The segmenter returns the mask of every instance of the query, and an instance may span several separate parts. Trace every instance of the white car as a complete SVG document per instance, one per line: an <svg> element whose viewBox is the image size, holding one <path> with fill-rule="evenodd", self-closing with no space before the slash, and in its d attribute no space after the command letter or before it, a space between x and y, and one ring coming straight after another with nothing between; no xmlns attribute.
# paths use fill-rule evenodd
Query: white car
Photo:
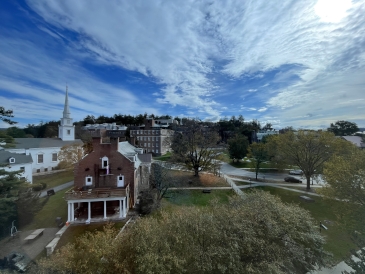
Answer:
<svg viewBox="0 0 365 274"><path fill-rule="evenodd" d="M291 175L303 175L303 171L301 170L290 170L289 173Z"/></svg>

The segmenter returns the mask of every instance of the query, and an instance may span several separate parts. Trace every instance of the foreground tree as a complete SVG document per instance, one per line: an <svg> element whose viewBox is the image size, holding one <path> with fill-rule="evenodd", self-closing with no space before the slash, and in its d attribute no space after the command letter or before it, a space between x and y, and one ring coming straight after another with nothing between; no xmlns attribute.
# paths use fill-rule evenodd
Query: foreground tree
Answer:
<svg viewBox="0 0 365 274"><path fill-rule="evenodd" d="M61 168L69 168L73 167L74 164L81 160L84 155L84 150L82 145L75 143L74 144L68 145L63 146L58 154L58 159L60 162L58 166Z"/></svg>
<svg viewBox="0 0 365 274"><path fill-rule="evenodd" d="M325 187L320 190L320 193L329 199L329 201L342 201L340 204L335 202L331 205L336 207L334 212L337 212L340 220L344 221L345 226L352 231L356 230L365 233L365 224L363 221L365 217L365 151L354 147L343 155L333 157L330 161L325 164L323 175L326 182Z"/></svg>
<svg viewBox="0 0 365 274"><path fill-rule="evenodd" d="M335 124L331 123L329 128L326 130L333 133L337 136L344 136L351 135L359 131L359 129L356 123L341 120L334 123Z"/></svg>
<svg viewBox="0 0 365 274"><path fill-rule="evenodd" d="M174 211L162 211L159 216L139 219L135 224L115 239L115 233L107 229L105 233L98 232L80 237L75 245L68 245L64 247L49 259L42 259L37 273L179 273L228 273L232 274L251 273L306 273L314 269L325 265L326 255L322 248L324 241L308 212L295 205L286 205L277 198L264 192L254 192L247 195L246 200L236 197L227 204L223 205L216 202L210 207L180 207Z"/></svg>
<svg viewBox="0 0 365 274"><path fill-rule="evenodd" d="M237 134L236 136L228 140L228 145L229 145L228 149L230 157L233 161L235 160L238 162L246 156L247 154L248 145L249 145L248 139L246 136L240 135Z"/></svg>
<svg viewBox="0 0 365 274"><path fill-rule="evenodd" d="M259 171L262 163L269 160L269 155L267 147L265 143L252 143L249 147L248 152L249 150L248 154L249 158L250 158L252 167L255 169L256 176L256 180L257 180Z"/></svg>
<svg viewBox="0 0 365 274"><path fill-rule="evenodd" d="M10 119L8 119L14 117L13 115L13 111L11 110L6 110L4 107L0 106L0 120L3 121L8 124L14 124L18 123L14 121Z"/></svg>
<svg viewBox="0 0 365 274"><path fill-rule="evenodd" d="M346 151L353 146L353 145L348 142L335 137L332 133L328 132L306 131L300 130L297 132L289 131L283 134L273 136L269 141L268 146L276 148L275 155L275 160L278 162L283 162L287 164L297 166L302 170L307 182L307 189L310 189L310 180L313 175L322 173L324 164L334 155L339 154ZM275 145L269 143L275 141Z"/></svg>
<svg viewBox="0 0 365 274"><path fill-rule="evenodd" d="M199 176L200 171L210 171L214 165L215 167L215 161L219 156L215 148L219 138L217 133L212 129L203 127L197 120L190 120L185 123L186 128L182 133L176 132L171 140L171 147L174 153L171 159L174 161L184 163L188 169L192 169L195 176Z"/></svg>

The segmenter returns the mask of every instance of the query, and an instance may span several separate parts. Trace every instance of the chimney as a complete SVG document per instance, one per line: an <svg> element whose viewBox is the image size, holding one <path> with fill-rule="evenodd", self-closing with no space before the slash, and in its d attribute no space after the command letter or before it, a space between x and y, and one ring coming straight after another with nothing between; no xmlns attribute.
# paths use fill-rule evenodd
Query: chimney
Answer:
<svg viewBox="0 0 365 274"><path fill-rule="evenodd" d="M29 148L26 148L25 150L25 154L28 155L30 155L29 150Z"/></svg>

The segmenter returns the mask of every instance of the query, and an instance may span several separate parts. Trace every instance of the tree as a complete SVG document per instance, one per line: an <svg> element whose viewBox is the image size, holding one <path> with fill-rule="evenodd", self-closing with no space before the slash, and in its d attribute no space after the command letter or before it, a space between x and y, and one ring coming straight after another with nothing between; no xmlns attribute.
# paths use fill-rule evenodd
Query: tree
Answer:
<svg viewBox="0 0 365 274"><path fill-rule="evenodd" d="M229 153L231 159L239 161L246 156L249 143L247 137L242 135L236 135L235 137L228 140L228 145L229 145L228 149Z"/></svg>
<svg viewBox="0 0 365 274"><path fill-rule="evenodd" d="M14 138L25 138L26 136L26 135L23 129L21 129L17 127L10 127L6 130L6 134L13 137Z"/></svg>
<svg viewBox="0 0 365 274"><path fill-rule="evenodd" d="M81 160L84 155L84 151L83 146L77 143L72 144L63 146L58 154L58 160L60 161L59 166L61 168L68 168L73 167L73 165Z"/></svg>
<svg viewBox="0 0 365 274"><path fill-rule="evenodd" d="M248 154L251 161L251 165L254 167L256 175L256 181L257 179L261 164L269 159L268 150L265 143L253 143L249 146L248 150Z"/></svg>
<svg viewBox="0 0 365 274"><path fill-rule="evenodd" d="M0 146L6 148L16 147L15 146L15 141L13 137L9 135L7 135L6 131L0 131Z"/></svg>
<svg viewBox="0 0 365 274"><path fill-rule="evenodd" d="M270 123L266 123L265 126L262 127L262 130L272 130L273 128L272 129L272 124Z"/></svg>
<svg viewBox="0 0 365 274"><path fill-rule="evenodd" d="M210 128L202 127L200 123L196 120L190 120L185 123L186 129L181 133L177 132L172 136L171 147L174 153L171 159L174 161L184 163L188 169L192 169L195 176L199 176L199 171L209 171L215 163L215 159L219 156L217 152L214 148L218 141L218 134Z"/></svg>
<svg viewBox="0 0 365 274"><path fill-rule="evenodd" d="M4 121L6 123L11 124L15 124L18 122L13 121L10 119L8 118L14 117L13 114L13 110L6 110L4 107L0 106L0 120Z"/></svg>
<svg viewBox="0 0 365 274"><path fill-rule="evenodd" d="M340 204L336 203L331 204L337 208L334 212L337 212L339 217L345 222L347 227L352 230L356 230L365 233L365 224L363 221L365 217L365 151L354 147L348 150L348 153L334 157L325 164L323 173L326 184L324 188L320 190L320 193L324 195L331 201L342 201Z"/></svg>
<svg viewBox="0 0 365 274"><path fill-rule="evenodd" d="M275 160L279 162L283 162L287 164L297 166L302 170L307 182L307 189L310 189L310 180L313 175L322 173L323 165L334 155L345 152L353 146L352 144L334 136L333 133L328 132L306 131L300 130L297 132L289 131L283 134L276 135L270 138L269 142L275 142L275 145L268 145L272 147L276 147Z"/></svg>
<svg viewBox="0 0 365 274"><path fill-rule="evenodd" d="M221 204L214 201L210 207L180 207L173 211L169 210L162 210L158 216L153 216L140 219L115 239L115 231L97 232L79 237L75 245L68 244L48 259L42 259L37 273L202 273L230 273L234 274L249 273L306 273L318 267L324 266L326 261L326 254L323 250L324 240L309 213L296 205L287 205L283 203L276 197L263 192L248 193L244 200L239 197L235 197L226 204Z"/></svg>
<svg viewBox="0 0 365 274"><path fill-rule="evenodd" d="M359 131L359 129L356 123L340 120L342 121L338 121L334 123L336 124L331 123L329 128L326 130L333 133L337 136L344 136L351 135Z"/></svg>

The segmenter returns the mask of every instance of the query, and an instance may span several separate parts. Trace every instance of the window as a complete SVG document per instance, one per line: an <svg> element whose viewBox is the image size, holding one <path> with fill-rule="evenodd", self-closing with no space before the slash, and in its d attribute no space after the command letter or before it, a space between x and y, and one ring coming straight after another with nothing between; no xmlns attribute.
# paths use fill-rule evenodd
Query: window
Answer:
<svg viewBox="0 0 365 274"><path fill-rule="evenodd" d="M43 163L43 154L38 154L37 157L37 162L38 164Z"/></svg>
<svg viewBox="0 0 365 274"><path fill-rule="evenodd" d="M104 168L104 169L108 168L109 163L108 162L108 157L104 156L102 159L102 168Z"/></svg>
<svg viewBox="0 0 365 274"><path fill-rule="evenodd" d="M150 141L150 137L148 137L148 141Z"/></svg>
<svg viewBox="0 0 365 274"><path fill-rule="evenodd" d="M88 186L92 185L92 177L91 176L87 176L85 179L85 185Z"/></svg>
<svg viewBox="0 0 365 274"><path fill-rule="evenodd" d="M148 143L148 147L150 147L150 143Z"/></svg>
<svg viewBox="0 0 365 274"><path fill-rule="evenodd" d="M25 167L20 167L20 169L23 173L25 171Z"/></svg>
<svg viewBox="0 0 365 274"><path fill-rule="evenodd" d="M39 173L40 173L40 169L37 169L36 172Z"/></svg>
<svg viewBox="0 0 365 274"><path fill-rule="evenodd" d="M159 151L160 150L156 149L156 153L159 153Z"/></svg>
<svg viewBox="0 0 365 274"><path fill-rule="evenodd" d="M70 135L71 134L71 130L67 130L67 135Z"/></svg>
<svg viewBox="0 0 365 274"><path fill-rule="evenodd" d="M124 187L124 176L123 175L119 175L117 178L117 187Z"/></svg>
<svg viewBox="0 0 365 274"><path fill-rule="evenodd" d="M47 172L48 170L48 168L44 168L44 172Z"/></svg>
<svg viewBox="0 0 365 274"><path fill-rule="evenodd" d="M15 159L16 158L13 157L9 158L9 163L15 163Z"/></svg>
<svg viewBox="0 0 365 274"><path fill-rule="evenodd" d="M55 162L57 161L57 153L52 153L52 161Z"/></svg>

